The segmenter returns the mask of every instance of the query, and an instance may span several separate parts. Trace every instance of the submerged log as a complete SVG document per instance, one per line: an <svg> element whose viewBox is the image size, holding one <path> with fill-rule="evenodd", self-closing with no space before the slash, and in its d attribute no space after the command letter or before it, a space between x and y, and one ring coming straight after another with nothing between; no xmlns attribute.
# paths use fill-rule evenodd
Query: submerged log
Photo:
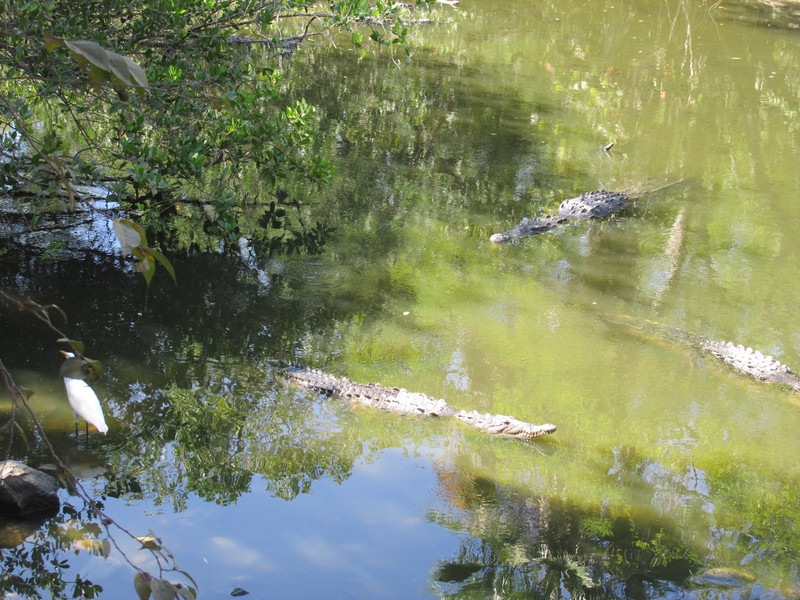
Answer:
<svg viewBox="0 0 800 600"><path fill-rule="evenodd" d="M320 371L297 365L291 365L284 370L284 374L289 380L302 387L331 396L341 397L366 406L392 412L435 417L452 417L488 433L517 439L528 440L555 432L557 428L552 424L539 425L525 422L510 416L459 410L450 405L446 401L400 388L392 388L373 383L361 384Z"/></svg>

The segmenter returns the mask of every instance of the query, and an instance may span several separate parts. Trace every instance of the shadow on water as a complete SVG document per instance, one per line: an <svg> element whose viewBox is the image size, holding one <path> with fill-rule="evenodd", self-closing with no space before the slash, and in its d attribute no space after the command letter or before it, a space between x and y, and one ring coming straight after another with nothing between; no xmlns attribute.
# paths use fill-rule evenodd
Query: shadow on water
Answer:
<svg viewBox="0 0 800 600"><path fill-rule="evenodd" d="M0 284L36 301L58 304L70 320L64 326L76 339L84 338L89 356L103 356L112 361L145 363L150 370L184 382L194 377L202 379L202 374L191 372L212 359L229 355L242 359L290 358L294 342L306 332L316 330L337 317L335 310L326 304L325 266L311 259L275 259L264 269L249 269L237 259L219 255L204 255L190 258L175 258L174 263L180 279L176 286L166 277L156 278L150 290L145 289L143 282L125 271L116 258L71 259L60 261L19 260L5 262ZM10 362L14 367L34 366L54 348L51 332L23 321L11 312L4 323L3 345ZM297 294L291 290L303 286L305 292ZM48 363L56 364L59 357L56 353ZM18 335L21 326L28 330L24 336Z"/></svg>

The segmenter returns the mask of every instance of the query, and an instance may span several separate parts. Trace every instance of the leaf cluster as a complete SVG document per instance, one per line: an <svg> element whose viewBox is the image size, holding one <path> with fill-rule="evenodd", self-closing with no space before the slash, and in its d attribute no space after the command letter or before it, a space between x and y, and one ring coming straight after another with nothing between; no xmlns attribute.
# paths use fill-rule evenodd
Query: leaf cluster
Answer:
<svg viewBox="0 0 800 600"><path fill-rule="evenodd" d="M145 571L139 570L134 577L134 589L141 600L147 600L151 597L155 600L171 600L175 598L187 600L194 600L197 596L197 589L180 582L172 582L162 577L157 578ZM142 549L151 552L158 562L162 576L164 571L173 572L183 576L197 586L192 576L179 568L174 556L163 544L151 529L148 535L135 538L142 543Z"/></svg>
<svg viewBox="0 0 800 600"><path fill-rule="evenodd" d="M187 247L214 247L214 240L233 241L264 231L263 204L284 184L314 189L334 176L333 165L311 151L316 134L315 108L302 100L287 102L284 72L288 53L313 37L349 30L353 44L360 47L364 26L378 45L407 47L408 28L404 25L405 4L382 2L371 4L357 0L335 1L324 6L304 1L220 2L213 0L160 0L156 2L125 2L121 0L50 0L35 3L24 0L8 0L0 10L0 184L12 197L32 201L25 209L35 214L59 200L90 202L79 186L103 185L110 201L118 203L122 216L140 224L147 233L160 234L173 230L186 207L196 224L179 240L172 236L170 242ZM147 275L158 256L150 250L139 256L141 272ZM267 231L277 224L267 221Z"/></svg>

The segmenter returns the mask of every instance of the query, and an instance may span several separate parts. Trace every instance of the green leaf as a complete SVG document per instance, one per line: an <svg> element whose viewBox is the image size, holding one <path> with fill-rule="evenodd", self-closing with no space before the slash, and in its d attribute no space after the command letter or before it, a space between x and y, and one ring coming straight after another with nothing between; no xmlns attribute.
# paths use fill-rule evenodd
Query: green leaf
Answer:
<svg viewBox="0 0 800 600"><path fill-rule="evenodd" d="M85 375L84 368L83 369L84 363L82 359L78 357L70 357L63 362L59 370L59 376L63 378L78 379L84 379Z"/></svg>
<svg viewBox="0 0 800 600"><path fill-rule="evenodd" d="M151 593L151 584L152 578L147 572L137 572L134 578L134 587L138 596L139 596L140 600L148 600Z"/></svg>
<svg viewBox="0 0 800 600"><path fill-rule="evenodd" d="M107 52L97 43L90 41L74 41L64 40L64 45L69 49L72 56L81 66L88 67L93 66L110 74L111 69Z"/></svg>
<svg viewBox="0 0 800 600"><path fill-rule="evenodd" d="M175 568L176 572L182 574L196 586L198 585L194 578L187 572L179 569L178 570L177 565L175 565Z"/></svg>
<svg viewBox="0 0 800 600"><path fill-rule="evenodd" d="M196 600L197 593L195 589L185 585L181 583L175 583L174 586L176 590L178 595L186 600Z"/></svg>
<svg viewBox="0 0 800 600"><path fill-rule="evenodd" d="M66 377L74 379L82 379L92 383L96 381L100 376L102 372L102 363L96 360L79 356L74 356L65 359L60 368L59 373L60 378Z"/></svg>
<svg viewBox="0 0 800 600"><path fill-rule="evenodd" d="M108 53L110 66L112 71L120 80L128 85L145 89L150 89L145 71L139 65L129 58L110 51Z"/></svg>
<svg viewBox="0 0 800 600"><path fill-rule="evenodd" d="M100 361L84 357L84 379L91 383L93 383L98 380L102 373L102 364Z"/></svg>
<svg viewBox="0 0 800 600"><path fill-rule="evenodd" d="M139 246L146 246L146 239L144 231L142 227L132 221L125 219L122 220L114 219L113 224L114 230L122 248L122 252L123 256L132 253L133 249Z"/></svg>
<svg viewBox="0 0 800 600"><path fill-rule="evenodd" d="M174 600L177 591L174 585L169 581L162 579L153 579L150 583L150 588L153 595L153 600Z"/></svg>
<svg viewBox="0 0 800 600"><path fill-rule="evenodd" d="M164 255L157 251L152 249L148 249L150 253L162 266L171 276L174 282L177 283L176 276L174 268L168 259Z"/></svg>
<svg viewBox="0 0 800 600"><path fill-rule="evenodd" d="M66 338L59 338L56 342L63 343L68 343L76 354L82 354L85 347L83 342Z"/></svg>
<svg viewBox="0 0 800 600"><path fill-rule="evenodd" d="M54 38L48 43L54 48L63 43L69 50L74 59L82 66L89 69L89 77L91 82L100 83L115 80L125 86L131 86L143 89L149 89L146 73L139 65L127 57L105 49L95 42L79 40L75 41L63 40L58 41Z"/></svg>
<svg viewBox="0 0 800 600"><path fill-rule="evenodd" d="M111 554L111 544L110 539L106 538L102 540L101 553L102 557L108 559Z"/></svg>
<svg viewBox="0 0 800 600"><path fill-rule="evenodd" d="M161 550L160 540L152 536L141 536L134 539L142 543L141 549L149 550L155 552Z"/></svg>
<svg viewBox="0 0 800 600"><path fill-rule="evenodd" d="M47 314L48 309L52 308L56 310L60 313L63 318L65 322L69 322L66 314L64 310L61 309L58 305L54 304L50 304L42 308L43 312L49 316L48 312Z"/></svg>
<svg viewBox="0 0 800 600"><path fill-rule="evenodd" d="M97 84L101 84L106 82L111 81L111 73L108 71L94 65L90 65L89 72L89 80L93 83Z"/></svg>
<svg viewBox="0 0 800 600"><path fill-rule="evenodd" d="M64 44L64 38L57 38L48 33L44 33L45 43L45 47L48 52L52 52L53 51Z"/></svg>
<svg viewBox="0 0 800 600"><path fill-rule="evenodd" d="M144 247L140 247L132 250L133 255L140 259L140 262L135 265L135 270L141 272L145 278L148 287L155 272L155 262L148 248Z"/></svg>
<svg viewBox="0 0 800 600"><path fill-rule="evenodd" d="M125 83L133 82L133 78L129 68L128 64L123 56L112 52L107 52L110 71L116 78Z"/></svg>
<svg viewBox="0 0 800 600"><path fill-rule="evenodd" d="M23 441L25 445L29 444L26 433L25 432L23 428L15 421L14 422L14 426Z"/></svg>

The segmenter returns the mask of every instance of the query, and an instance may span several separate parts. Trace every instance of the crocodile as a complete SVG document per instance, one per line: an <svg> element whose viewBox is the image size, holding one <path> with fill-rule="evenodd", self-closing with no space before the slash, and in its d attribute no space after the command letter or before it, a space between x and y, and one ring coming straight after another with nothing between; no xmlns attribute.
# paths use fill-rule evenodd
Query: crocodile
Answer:
<svg viewBox="0 0 800 600"><path fill-rule="evenodd" d="M621 211L630 205L641 195L651 196L687 183L692 179L688 179L667 184L645 192L627 191L629 192L600 190L584 193L572 198L565 199L560 203L557 213L535 218L524 218L520 224L510 230L491 235L490 241L495 244L502 244L516 241L529 237L533 237L547 232L568 221L581 221L606 218Z"/></svg>
<svg viewBox="0 0 800 600"><path fill-rule="evenodd" d="M553 229L560 224L570 220L584 220L605 218L625 208L631 199L628 193L600 190L582 194L562 201L558 208L558 214L531 219L525 217L520 224L507 231L493 234L490 238L491 243L499 244L511 242L545 233Z"/></svg>
<svg viewBox="0 0 800 600"><path fill-rule="evenodd" d="M711 354L736 370L762 381L784 385L790 387L796 391L800 391L800 379L788 367L771 356L740 344L736 345L731 342L721 342L687 334L690 338L694 338L696 345L702 350Z"/></svg>
<svg viewBox="0 0 800 600"><path fill-rule="evenodd" d="M716 358L737 371L761 381L786 386L800 392L800 378L786 365L769 355L744 345L726 341L718 341L692 333L668 327L659 323L643 319L638 319L623 315L612 315L605 313L598 315L605 321L635 330L649 332L654 331L668 340L695 348Z"/></svg>
<svg viewBox="0 0 800 600"><path fill-rule="evenodd" d="M525 422L510 416L472 411L458 410L443 400L401 388L383 386L376 383L361 384L318 370L295 364L291 364L282 371L288 379L299 386L330 396L341 397L366 406L392 412L433 417L451 417L490 434L523 440L530 440L555 432L557 428L552 424L537 425Z"/></svg>

